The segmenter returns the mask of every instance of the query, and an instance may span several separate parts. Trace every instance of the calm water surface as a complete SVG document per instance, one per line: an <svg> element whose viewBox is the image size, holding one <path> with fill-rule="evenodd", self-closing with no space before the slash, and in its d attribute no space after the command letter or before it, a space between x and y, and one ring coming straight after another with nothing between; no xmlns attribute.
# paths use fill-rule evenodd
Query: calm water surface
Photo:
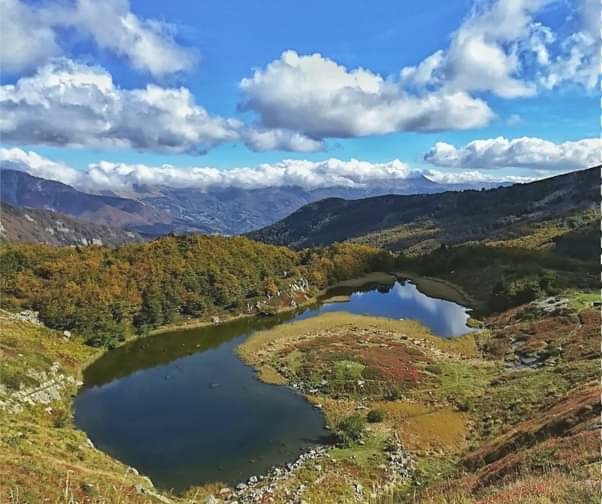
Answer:
<svg viewBox="0 0 602 504"><path fill-rule="evenodd" d="M148 475L158 487L182 490L189 486L214 481L233 484L292 460L302 451L328 440L330 433L324 429L324 417L299 394L287 387L264 384L256 379L254 371L239 360L234 349L254 331L332 311L346 311L359 314L419 320L440 336L449 337L467 333L468 310L452 302L428 297L410 283L396 283L386 287L367 286L350 291L338 289L334 294L350 295L349 301L318 305L296 314L288 314L270 318L247 318L216 326L172 332L138 340L105 354L84 372L84 386L75 400L75 418L77 426L86 432L97 447Z"/></svg>

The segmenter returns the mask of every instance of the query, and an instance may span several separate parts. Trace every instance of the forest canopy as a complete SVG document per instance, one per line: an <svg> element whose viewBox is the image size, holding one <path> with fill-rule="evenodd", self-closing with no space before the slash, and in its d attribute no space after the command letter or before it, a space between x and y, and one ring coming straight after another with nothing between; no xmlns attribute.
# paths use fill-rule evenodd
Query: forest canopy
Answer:
<svg viewBox="0 0 602 504"><path fill-rule="evenodd" d="M92 344L110 346L130 335L146 333L152 328L188 317L206 317L229 310L236 313L252 311L258 300L267 305L269 301L294 305L296 296L308 297L328 285L381 267L390 258L389 254L366 246L338 244L325 248L296 252L284 247L271 246L240 237L190 235L164 237L150 242L116 247L59 247L43 245L12 244L0 247L0 290L2 307L12 310L31 309L38 311L40 320L51 328L73 331L84 336ZM291 288L297 281L302 288Z"/></svg>

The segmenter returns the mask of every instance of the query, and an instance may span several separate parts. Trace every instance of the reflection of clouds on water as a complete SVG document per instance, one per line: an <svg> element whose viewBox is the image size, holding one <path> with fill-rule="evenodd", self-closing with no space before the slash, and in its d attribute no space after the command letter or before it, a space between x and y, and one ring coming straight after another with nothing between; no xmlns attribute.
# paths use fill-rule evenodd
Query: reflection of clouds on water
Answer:
<svg viewBox="0 0 602 504"><path fill-rule="evenodd" d="M359 314L397 319L408 319L420 321L435 334L446 337L456 336L472 331L466 325L469 310L453 302L430 297L419 291L417 287L408 281L404 283L395 282L391 287L386 289L376 289L351 292L348 300L344 302L335 302L322 305L316 310L310 310L294 318L298 320L317 315L318 313L344 311Z"/></svg>
<svg viewBox="0 0 602 504"><path fill-rule="evenodd" d="M397 283L395 284L392 290L414 314L414 318L420 320L427 325L437 334L441 334L447 336L455 336L463 334L471 330L465 325L469 317L467 309L457 304L450 301L440 299L432 298L419 291L415 285L408 281L403 284Z"/></svg>
<svg viewBox="0 0 602 504"><path fill-rule="evenodd" d="M426 310L432 313L437 313L437 312L442 300L431 298L420 292L415 285L409 282L407 282L403 285L396 283L392 289L395 294L403 300L413 302L422 307L422 309Z"/></svg>
<svg viewBox="0 0 602 504"><path fill-rule="evenodd" d="M468 318L467 309L450 301L430 297L419 291L415 285L409 282L402 283L396 282L393 286L385 291L376 289L363 292L354 292L347 303L335 303L321 307L319 311L347 311L353 313L401 319L413 319L421 322L435 334L447 337L461 335L471 330L465 325Z"/></svg>

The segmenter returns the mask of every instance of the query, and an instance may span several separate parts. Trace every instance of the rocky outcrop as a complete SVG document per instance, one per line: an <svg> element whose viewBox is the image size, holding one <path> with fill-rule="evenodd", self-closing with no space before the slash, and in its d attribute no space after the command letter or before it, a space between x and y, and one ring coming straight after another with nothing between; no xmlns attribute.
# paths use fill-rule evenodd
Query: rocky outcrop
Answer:
<svg viewBox="0 0 602 504"><path fill-rule="evenodd" d="M82 383L74 377L61 372L59 363L54 362L48 372L42 372L28 371L27 376L37 385L25 386L21 383L18 390L11 390L5 384L0 384L0 409L12 413L19 413L28 405L34 405L38 404L45 405L61 400L66 389L79 387Z"/></svg>
<svg viewBox="0 0 602 504"><path fill-rule="evenodd" d="M42 325L42 324L38 317L40 312L29 310L25 310L18 313L11 313L9 316L10 319L18 321L31 323L37 325Z"/></svg>
<svg viewBox="0 0 602 504"><path fill-rule="evenodd" d="M228 488L222 488L217 495L209 495L205 501L213 504L221 502L232 504L275 502L276 496L286 495L286 500L282 501L288 504L293 504L305 502L303 497L307 487L295 478L296 473L303 468L311 467L320 473L326 465L337 463L331 456L327 447L321 446L301 454L296 460L281 467L273 467L266 475L252 476L245 482L238 483L234 489ZM377 494L388 494L403 481L411 477L414 470L413 461L397 437L393 437L389 440L386 450L387 463L379 467L387 473L387 481L377 490ZM363 485L355 480L350 483L358 501L363 502L369 497ZM375 493L372 488L371 494Z"/></svg>

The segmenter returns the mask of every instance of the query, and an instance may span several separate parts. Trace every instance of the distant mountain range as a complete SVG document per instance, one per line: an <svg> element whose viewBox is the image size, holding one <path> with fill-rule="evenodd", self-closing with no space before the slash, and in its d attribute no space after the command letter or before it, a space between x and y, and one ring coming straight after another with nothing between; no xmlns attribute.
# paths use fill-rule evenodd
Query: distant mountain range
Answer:
<svg viewBox="0 0 602 504"><path fill-rule="evenodd" d="M179 233L186 232L218 233L227 235L240 234L266 226L284 218L303 206L322 199L332 197L355 199L394 193L403 194L432 193L455 189L459 187L439 184L423 178L404 181L396 181L387 186L358 188L334 187L309 190L296 186L272 187L256 189L226 188L217 188L205 191L187 188L154 187L150 189L139 189L135 197L172 217L172 221L165 225L139 226L133 227L138 231L152 235L173 232Z"/></svg>
<svg viewBox="0 0 602 504"><path fill-rule="evenodd" d="M60 213L68 216L97 224L128 229L141 225L153 223L169 223L169 216L151 206L135 200L109 195L95 195L85 193L63 183L32 176L24 172L10 169L1 169L0 174L0 201L19 208L45 209Z"/></svg>
<svg viewBox="0 0 602 504"><path fill-rule="evenodd" d="M9 168L5 165L0 171L0 200L19 208L32 208L52 210L78 219L133 231L149 237L170 233L200 232L207 234L217 233L227 235L240 234L269 225L287 216L305 205L327 198L355 199L388 194L422 194L465 189L475 184L441 184L422 176L415 176L401 180L394 180L381 186L357 187L333 187L308 190L298 186L273 187L254 189L244 189L232 187L210 189L205 191L191 188L176 188L164 186L136 186L126 194L90 194L65 184L32 176L22 171ZM501 184L485 183L487 187Z"/></svg>
<svg viewBox="0 0 602 504"><path fill-rule="evenodd" d="M95 224L71 218L49 210L16 208L4 203L0 203L0 242L14 242L43 243L57 245L77 245L81 246L92 245L120 245L135 241L141 241L141 237L135 233L112 227Z"/></svg>
<svg viewBox="0 0 602 504"><path fill-rule="evenodd" d="M328 244L339 241L351 240L368 243L391 249L429 250L443 243L464 243L484 240L493 241L507 241L539 233L541 239L553 237L559 230L591 225L592 220L599 219L599 200L600 168L596 167L530 183L479 191L474 190L405 196L389 195L351 201L338 198L329 198L305 206L279 222L247 235L251 238L269 243L299 248Z"/></svg>

